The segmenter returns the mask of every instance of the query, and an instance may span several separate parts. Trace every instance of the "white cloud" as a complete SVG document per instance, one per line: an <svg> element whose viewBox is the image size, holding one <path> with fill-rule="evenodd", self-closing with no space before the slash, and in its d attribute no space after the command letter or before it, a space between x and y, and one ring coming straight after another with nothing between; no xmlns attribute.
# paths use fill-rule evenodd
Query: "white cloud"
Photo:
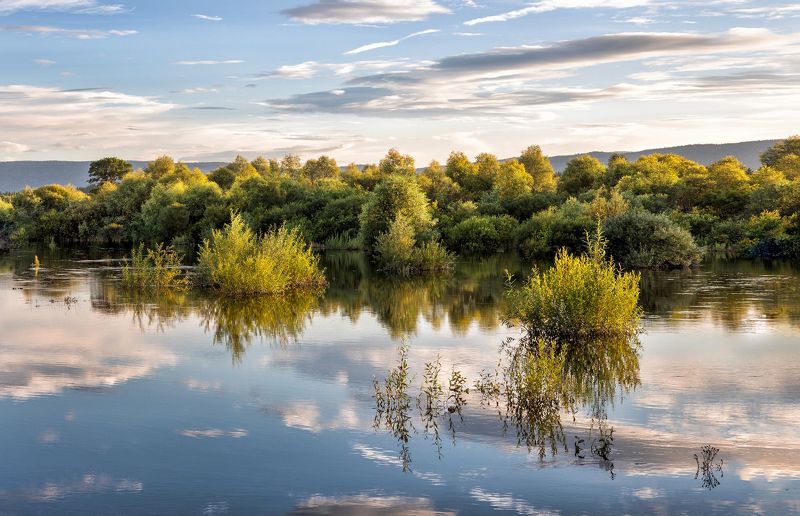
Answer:
<svg viewBox="0 0 800 516"><path fill-rule="evenodd" d="M192 14L191 16L196 18L199 19L209 21L221 21L224 19L221 17L217 16L213 16L201 14Z"/></svg>
<svg viewBox="0 0 800 516"><path fill-rule="evenodd" d="M317 0L316 3L284 10L283 14L289 16L292 20L307 24L386 24L407 21L418 21L424 19L433 14L445 14L451 11L433 0Z"/></svg>
<svg viewBox="0 0 800 516"><path fill-rule="evenodd" d="M35 59L34 62L39 65L44 66L51 66L55 64L56 64L56 62L52 60L46 59Z"/></svg>
<svg viewBox="0 0 800 516"><path fill-rule="evenodd" d="M180 65L188 66L205 65L214 65L235 64L239 64L245 62L242 60L189 60L185 61L178 61L173 64Z"/></svg>
<svg viewBox="0 0 800 516"><path fill-rule="evenodd" d="M543 0L532 4L522 8L494 15L477 18L466 21L464 25L471 26L484 23L497 22L503 22L519 18L524 17L530 14L542 13L562 9L599 8L617 8L621 9L652 4L650 0Z"/></svg>
<svg viewBox="0 0 800 516"><path fill-rule="evenodd" d="M30 147L22 144L10 141L0 141L0 152L17 153L21 153L29 151Z"/></svg>
<svg viewBox="0 0 800 516"><path fill-rule="evenodd" d="M404 37L395 40L373 43L361 46L346 52L343 54L348 55L357 54L381 48L389 47L398 45L402 41L415 37L439 32L439 29L429 29L410 34Z"/></svg>
<svg viewBox="0 0 800 516"><path fill-rule="evenodd" d="M112 36L124 37L138 34L137 30L113 30L83 29L70 29L61 27L41 25L0 25L0 31L11 32L19 32L31 34L52 35L57 35L76 38L84 40L97 39L103 39Z"/></svg>
<svg viewBox="0 0 800 516"><path fill-rule="evenodd" d="M94 0L0 0L0 14L8 14L21 11L42 10L52 10L69 11L87 14L113 14L125 11L124 5L116 4L101 4Z"/></svg>

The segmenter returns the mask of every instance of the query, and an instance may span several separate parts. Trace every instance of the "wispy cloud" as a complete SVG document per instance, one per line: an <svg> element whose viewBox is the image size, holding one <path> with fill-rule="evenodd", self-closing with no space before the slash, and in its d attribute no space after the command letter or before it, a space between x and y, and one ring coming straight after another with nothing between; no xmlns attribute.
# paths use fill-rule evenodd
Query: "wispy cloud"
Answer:
<svg viewBox="0 0 800 516"><path fill-rule="evenodd" d="M314 61L308 61L292 65L284 65L275 70L256 74L253 78L262 79L278 78L295 79L309 79L324 73L328 73L338 76L350 76L357 73L373 72L391 70L406 70L418 66L404 59L396 60L367 60L344 63L325 63Z"/></svg>
<svg viewBox="0 0 800 516"><path fill-rule="evenodd" d="M50 10L68 11L86 14L116 14L127 10L122 4L104 4L100 3L95 0L0 0L0 14L8 14L21 11Z"/></svg>
<svg viewBox="0 0 800 516"><path fill-rule="evenodd" d="M213 16L202 14L192 14L191 16L198 19L209 21L213 21L215 22L224 20L222 19L224 18L217 16Z"/></svg>
<svg viewBox="0 0 800 516"><path fill-rule="evenodd" d="M52 60L48 59L35 59L34 62L39 65L44 66L51 66L56 64L56 62Z"/></svg>
<svg viewBox="0 0 800 516"><path fill-rule="evenodd" d="M429 29L410 34L404 37L394 40L373 43L361 46L346 52L343 54L348 55L357 54L377 49L395 46L401 42L408 39L423 35L440 32L438 29Z"/></svg>
<svg viewBox="0 0 800 516"><path fill-rule="evenodd" d="M542 13L562 9L599 8L628 8L646 5L650 5L653 0L543 0L529 5L525 7L493 15L472 19L464 22L465 25L472 26L485 23L496 22L503 22L527 16L531 14Z"/></svg>
<svg viewBox="0 0 800 516"><path fill-rule="evenodd" d="M434 0L318 0L312 4L283 10L282 13L295 21L306 24L387 24L408 21L417 21L422 20L433 14L441 14L450 13L449 9L441 5Z"/></svg>
<svg viewBox="0 0 800 516"><path fill-rule="evenodd" d="M112 36L124 37L138 34L137 30L119 30L115 29L109 30L87 29L75 29L52 26L36 25L0 25L0 31L11 32L19 32L31 34L52 35L71 37L84 40L97 39L103 39Z"/></svg>
<svg viewBox="0 0 800 516"><path fill-rule="evenodd" d="M173 64L187 66L208 65L210 66L213 65L239 64L245 62L242 60L232 60L192 60L178 61Z"/></svg>

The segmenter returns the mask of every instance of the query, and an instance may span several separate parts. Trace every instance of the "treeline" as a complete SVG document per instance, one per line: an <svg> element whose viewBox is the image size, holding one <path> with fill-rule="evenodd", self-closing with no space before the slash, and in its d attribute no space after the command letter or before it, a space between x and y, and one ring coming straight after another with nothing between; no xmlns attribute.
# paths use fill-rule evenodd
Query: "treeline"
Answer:
<svg viewBox="0 0 800 516"><path fill-rule="evenodd" d="M582 252L587 235L601 225L612 256L626 266L657 268L697 263L703 250L722 251L750 257L781 258L800 256L800 137L790 137L764 152L760 169L752 171L730 156L706 167L677 155L652 154L631 162L616 154L605 164L588 155L572 159L559 177L539 147L531 146L515 159L504 161L484 152L473 159L454 151L443 165L435 161L418 174L414 159L393 149L377 164L341 167L326 155L303 163L295 155L276 160L236 158L232 163L206 174L165 156L134 172L126 162L111 157L91 164L91 188L84 192L71 186L49 185L0 197L0 240L17 246L32 242L73 243L77 242L166 243L191 252L215 230L231 222L231 213L238 213L254 231L263 232L282 225L297 229L308 242L331 248L363 248L392 269L446 268L451 254L486 254L514 248L531 257L549 256L561 248Z"/></svg>

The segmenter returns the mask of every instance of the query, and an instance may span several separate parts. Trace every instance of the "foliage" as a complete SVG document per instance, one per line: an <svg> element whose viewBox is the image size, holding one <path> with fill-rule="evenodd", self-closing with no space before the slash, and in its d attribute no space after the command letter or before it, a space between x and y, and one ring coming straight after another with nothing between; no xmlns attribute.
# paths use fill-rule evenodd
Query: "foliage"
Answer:
<svg viewBox="0 0 800 516"><path fill-rule="evenodd" d="M543 153L539 146L531 146L522 151L519 161L524 167L526 172L533 178L533 187L535 192L553 192L556 188L556 177L552 166L548 159Z"/></svg>
<svg viewBox="0 0 800 516"><path fill-rule="evenodd" d="M386 232L379 235L375 245L376 257L384 270L404 274L448 270L452 267L453 257L437 242L433 241L424 243L418 246L414 235L414 228L405 217L400 216L394 221Z"/></svg>
<svg viewBox="0 0 800 516"><path fill-rule="evenodd" d="M761 161L763 165L770 167L782 172L787 178L792 179L800 177L800 136L793 136L780 141L761 154Z"/></svg>
<svg viewBox="0 0 800 516"><path fill-rule="evenodd" d="M468 218L448 229L446 242L449 248L465 254L488 254L509 249L513 242L513 234L518 224L515 218L507 215L495 216L488 216L476 215Z"/></svg>
<svg viewBox="0 0 800 516"><path fill-rule="evenodd" d="M603 223L603 231L608 241L608 251L622 266L630 268L649 268L653 269L686 267L699 263L702 254L690 233L676 224L667 215L655 214L640 210L633 210L608 219Z"/></svg>
<svg viewBox="0 0 800 516"><path fill-rule="evenodd" d="M325 282L324 275L319 266L318 258L303 240L296 229L287 229L284 225L259 236L248 227L239 214L232 216L231 222L222 229L213 231L210 240L206 240L200 248L198 266L202 283L212 287L227 295L282 294L298 290L311 290L321 287Z"/></svg>
<svg viewBox="0 0 800 516"><path fill-rule="evenodd" d="M143 242L131 252L130 264L123 267L122 274L123 285L128 288L144 290L151 289L160 290L164 289L181 290L188 288L189 280L186 274L181 268L183 258L172 247L164 246L161 242L152 248L145 249Z"/></svg>
<svg viewBox="0 0 800 516"><path fill-rule="evenodd" d="M595 183L605 172L605 168L602 163L592 156L586 155L573 158L569 161L558 183L558 190L573 196L576 196L590 189Z"/></svg>
<svg viewBox="0 0 800 516"><path fill-rule="evenodd" d="M88 173L89 177L89 184L98 185L104 182L110 182L115 183L122 179L127 174L133 171L132 165L124 160L114 157L108 157L92 162L90 165Z"/></svg>
<svg viewBox="0 0 800 516"><path fill-rule="evenodd" d="M379 183L366 203L360 216L362 240L367 250L375 250L378 237L387 232L398 219L403 219L403 224L407 224L411 231L413 239L418 239L422 235L432 229L434 223L427 198L420 188L415 178L398 175L391 175Z"/></svg>
<svg viewBox="0 0 800 516"><path fill-rule="evenodd" d="M641 311L638 303L639 293L639 277L637 273L620 271L614 262L606 257L606 243L599 230L589 241L586 255L575 256L563 249L557 253L553 267L541 272L534 267L530 279L519 288L510 288L507 294L508 306L504 319L511 325L519 325L527 342L533 345L538 341L579 343L584 340L633 337L638 330Z"/></svg>

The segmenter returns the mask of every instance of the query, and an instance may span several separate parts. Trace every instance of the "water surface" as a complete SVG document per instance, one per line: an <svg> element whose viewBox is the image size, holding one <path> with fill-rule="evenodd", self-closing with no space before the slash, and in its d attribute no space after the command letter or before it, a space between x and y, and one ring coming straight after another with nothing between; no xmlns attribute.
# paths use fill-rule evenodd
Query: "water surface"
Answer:
<svg viewBox="0 0 800 516"><path fill-rule="evenodd" d="M415 399L426 363L440 357L444 375L456 368L472 382L497 365L500 342L516 333L499 322L506 269L521 276L528 267L510 255L460 262L452 277L400 280L381 277L356 254L329 254L323 258L330 284L323 296L227 301L196 293L132 294L120 288L118 251L39 251L41 270L32 270L33 250L0 257L0 514L121 514L364 513L473 514L494 511L519 514L632 513L790 513L800 511L800 270L787 263L709 261L697 270L643 274L644 332L632 358L609 359L611 374L596 373L588 382L594 397L578 395L579 411L559 414L560 440L541 449L522 439L513 424L505 428L496 408L483 406L473 387L460 411L435 418L440 438L427 429ZM397 363L399 344L408 343L413 392L407 439L376 423L373 379L382 380ZM610 434L609 448L595 452Z"/></svg>

